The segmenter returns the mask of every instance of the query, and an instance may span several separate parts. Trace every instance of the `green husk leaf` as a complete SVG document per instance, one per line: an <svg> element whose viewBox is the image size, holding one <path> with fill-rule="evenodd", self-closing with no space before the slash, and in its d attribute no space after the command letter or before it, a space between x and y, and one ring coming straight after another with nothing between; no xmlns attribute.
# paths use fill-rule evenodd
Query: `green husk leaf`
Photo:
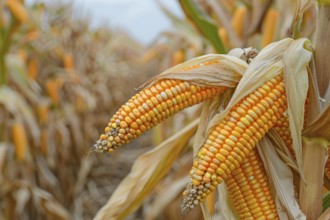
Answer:
<svg viewBox="0 0 330 220"><path fill-rule="evenodd" d="M323 198L323 212L330 207L330 192L329 192L325 194Z"/></svg>
<svg viewBox="0 0 330 220"><path fill-rule="evenodd" d="M200 10L195 2L190 0L178 0L181 5L188 18L192 21L201 32L211 43L214 47L218 53L222 53L222 54L226 53L226 50L221 40L218 35L217 31L218 31L216 24L204 13Z"/></svg>

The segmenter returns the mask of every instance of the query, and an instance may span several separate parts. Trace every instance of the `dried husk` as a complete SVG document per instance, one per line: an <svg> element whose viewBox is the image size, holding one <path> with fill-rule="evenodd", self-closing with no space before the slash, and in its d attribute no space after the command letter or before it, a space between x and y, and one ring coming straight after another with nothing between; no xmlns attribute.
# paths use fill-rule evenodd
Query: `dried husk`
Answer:
<svg viewBox="0 0 330 220"><path fill-rule="evenodd" d="M196 85L203 86L223 86L227 87L234 88L240 80L243 74L247 67L247 63L236 57L227 55L219 54L210 54L202 56L187 61L181 64L175 66L152 78L142 85L141 88L150 86L156 83L160 80L167 79L175 79L188 81ZM197 65L198 67L187 70L184 70L184 68ZM218 62L208 65L204 65L205 62Z"/></svg>
<svg viewBox="0 0 330 220"><path fill-rule="evenodd" d="M294 196L293 174L291 170L288 165L284 162L282 160L276 152L274 146L276 146L278 136L271 132L269 132L257 145L259 153L262 159L265 166L265 169L270 180L271 185L273 189L273 196L281 202L277 204L278 212L280 219L306 219L306 218L300 209L299 205ZM281 212L278 210L282 210Z"/></svg>
<svg viewBox="0 0 330 220"><path fill-rule="evenodd" d="M104 219L123 219L140 206L144 198L150 193L160 180L164 177L171 167L173 163L181 153L187 146L187 144L197 129L197 125L200 119L196 119L183 129L152 150L145 153L136 159L131 171L120 184L112 195L108 202L101 208L94 218L95 220Z"/></svg>

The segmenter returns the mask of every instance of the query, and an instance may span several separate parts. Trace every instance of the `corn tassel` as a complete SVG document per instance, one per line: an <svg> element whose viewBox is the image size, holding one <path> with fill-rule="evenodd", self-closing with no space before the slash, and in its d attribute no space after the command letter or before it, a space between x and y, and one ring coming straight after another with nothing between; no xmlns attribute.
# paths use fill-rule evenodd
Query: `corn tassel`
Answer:
<svg viewBox="0 0 330 220"><path fill-rule="evenodd" d="M12 137L15 148L15 156L18 161L23 161L26 157L28 144L27 137L23 124L17 122L12 125Z"/></svg>
<svg viewBox="0 0 330 220"><path fill-rule="evenodd" d="M234 170L225 181L228 188L231 199L240 219L279 219L276 209L275 202L272 196L267 176L262 161L256 148L248 156L246 160L241 164L239 168Z"/></svg>
<svg viewBox="0 0 330 220"><path fill-rule="evenodd" d="M278 20L279 14L277 10L273 9L269 9L266 15L262 29L262 39L261 46L264 47L273 42L274 40L274 36L276 32L277 20Z"/></svg>
<svg viewBox="0 0 330 220"><path fill-rule="evenodd" d="M174 80L167 79L159 82L149 88L143 90L131 98L126 104L121 107L111 119L108 125L105 129L105 133L101 135L97 143L93 146L93 150L100 152L107 151L111 152L116 148L131 141L139 136L143 133L174 114L190 106L194 105L223 92L227 88L221 87L205 87L193 85L186 81Z"/></svg>
<svg viewBox="0 0 330 220"><path fill-rule="evenodd" d="M194 161L194 164L190 172L190 180L184 195L182 210L185 213L193 208L207 197L223 180L227 179L231 172L239 167L241 164L253 150L256 144L277 121L283 114L286 108L286 102L285 89L282 74L270 80L260 87L254 92L244 98L230 110L224 120L211 131L206 141L198 153Z"/></svg>
<svg viewBox="0 0 330 220"><path fill-rule="evenodd" d="M26 10L21 2L17 0L7 0L6 4L10 11L12 13L16 20L20 22L21 23L23 23L27 20L28 16Z"/></svg>

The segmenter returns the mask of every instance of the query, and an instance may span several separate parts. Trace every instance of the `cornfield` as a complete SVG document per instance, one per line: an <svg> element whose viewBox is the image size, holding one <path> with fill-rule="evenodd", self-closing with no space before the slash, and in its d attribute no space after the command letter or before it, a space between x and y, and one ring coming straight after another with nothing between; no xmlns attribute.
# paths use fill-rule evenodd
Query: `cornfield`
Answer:
<svg viewBox="0 0 330 220"><path fill-rule="evenodd" d="M330 144L330 79L329 32L330 2L325 0L299 0L295 1L273 0L216 1L177 0L185 17L178 17L157 0L158 5L172 23L175 31L161 33L148 47L141 45L124 32L105 28L91 28L88 19L73 19L73 7L70 3L35 4L28 6L21 0L0 1L0 181L0 219L207 219L282 219L316 219L323 220L330 219L330 161L328 155Z"/></svg>

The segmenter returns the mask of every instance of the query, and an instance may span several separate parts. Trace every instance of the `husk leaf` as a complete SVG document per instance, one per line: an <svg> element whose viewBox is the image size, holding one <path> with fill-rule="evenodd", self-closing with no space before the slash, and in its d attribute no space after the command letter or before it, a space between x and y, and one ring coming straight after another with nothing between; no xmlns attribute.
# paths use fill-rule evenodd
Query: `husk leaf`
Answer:
<svg viewBox="0 0 330 220"><path fill-rule="evenodd" d="M286 213L284 212L278 212L280 219L306 219L305 215L302 212L299 207L299 205L295 199L294 195L294 191L293 178L292 172L288 165L284 163L276 152L274 146L276 147L276 141L271 141L279 137L270 131L257 145L259 153L264 163L266 172L274 189L276 197L280 202L281 206L285 208ZM278 211L282 209L278 207Z"/></svg>
<svg viewBox="0 0 330 220"><path fill-rule="evenodd" d="M239 218L234 208L228 193L228 190L224 182L217 187L218 191L219 200L220 218L218 219L235 220Z"/></svg>
<svg viewBox="0 0 330 220"><path fill-rule="evenodd" d="M172 164L184 149L191 138L196 131L199 119L196 119L179 132L174 135L155 148L138 157L133 166L131 171L120 184L112 195L108 202L101 208L94 218L95 220L104 219L110 220L113 219L123 219L140 206L143 200L154 188L160 180L164 177L171 167Z"/></svg>
<svg viewBox="0 0 330 220"><path fill-rule="evenodd" d="M232 88L235 87L240 80L243 74L247 67L247 63L240 59L233 56L218 54L210 54L202 56L187 61L181 64L175 66L152 78L142 85L140 88L148 87L156 83L160 80L167 79L175 79L188 81L191 83L201 86L223 86ZM216 61L218 62L208 65L204 65L202 64L209 61L212 62ZM188 70L184 70L184 68L189 67L195 66L199 66Z"/></svg>
<svg viewBox="0 0 330 220"><path fill-rule="evenodd" d="M292 137L293 143L293 148L295 153L297 164L301 175L302 173L302 144L301 135L304 122L304 118L305 102L307 96L308 86L308 76L307 67L311 59L312 54L311 47L311 42L308 40L303 38L295 41L289 46L287 50L284 54L284 79L286 91L287 101L288 108L287 111L289 118L290 129Z"/></svg>

